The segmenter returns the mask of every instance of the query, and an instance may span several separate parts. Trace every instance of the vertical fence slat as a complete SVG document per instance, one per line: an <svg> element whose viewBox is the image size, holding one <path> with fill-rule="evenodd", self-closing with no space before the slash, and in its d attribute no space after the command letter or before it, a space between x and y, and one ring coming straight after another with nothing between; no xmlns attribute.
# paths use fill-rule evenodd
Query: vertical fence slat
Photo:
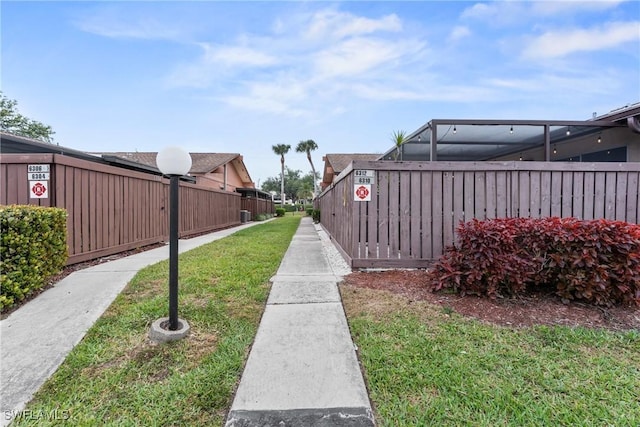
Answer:
<svg viewBox="0 0 640 427"><path fill-rule="evenodd" d="M518 201L517 212L520 217L531 217L530 207L531 209L531 199L530 186L531 178L528 171L518 171Z"/></svg>
<svg viewBox="0 0 640 427"><path fill-rule="evenodd" d="M421 174L421 223L421 245L422 257L428 259L433 258L433 251L432 244L433 240L432 223L432 202L433 198L432 183L432 171L423 171Z"/></svg>
<svg viewBox="0 0 640 427"><path fill-rule="evenodd" d="M497 218L497 180L495 171L487 171L485 174L486 184L485 182L486 194L486 218Z"/></svg>
<svg viewBox="0 0 640 427"><path fill-rule="evenodd" d="M626 221L631 222L640 223L640 201L639 197L640 189L640 173L629 172L627 183L627 188Z"/></svg>
<svg viewBox="0 0 640 427"><path fill-rule="evenodd" d="M532 171L529 175L530 180L529 189L530 187L529 213L531 217L535 218L539 218L541 215L541 173L538 171Z"/></svg>
<svg viewBox="0 0 640 427"><path fill-rule="evenodd" d="M615 219L616 185L616 180L617 174L614 172L607 172L605 179L605 218L611 220Z"/></svg>
<svg viewBox="0 0 640 427"><path fill-rule="evenodd" d="M551 194L550 198L551 202L551 216L561 217L562 213L562 171L555 171L551 173Z"/></svg>
<svg viewBox="0 0 640 427"><path fill-rule="evenodd" d="M595 190L595 174L592 172L584 172L584 180L583 195L584 199L583 206L583 219L589 220L594 219L594 205L596 197Z"/></svg>
<svg viewBox="0 0 640 427"><path fill-rule="evenodd" d="M584 172L573 172L573 216L577 218L584 219Z"/></svg>
<svg viewBox="0 0 640 427"><path fill-rule="evenodd" d="M454 178L452 172L447 171L442 175L442 223L443 243L444 247L451 245L454 241L454 226L453 195L454 187L453 180Z"/></svg>
<svg viewBox="0 0 640 427"><path fill-rule="evenodd" d="M487 215L487 204L485 191L486 189L486 179L485 172L475 172L474 175L474 217L482 220L486 219Z"/></svg>
<svg viewBox="0 0 640 427"><path fill-rule="evenodd" d="M411 190L409 210L410 212L410 252L409 256L412 258L421 258L423 257L421 245L422 238L421 221L421 217L423 214L421 210L423 193L421 183L421 172L413 171L410 176L410 184Z"/></svg>
<svg viewBox="0 0 640 427"><path fill-rule="evenodd" d="M400 225L399 236L400 257L409 257L411 253L411 188L411 177L409 172L403 171L399 173L400 183L400 195L399 212L400 216L399 221Z"/></svg>
<svg viewBox="0 0 640 427"><path fill-rule="evenodd" d="M623 221L626 219L627 203L627 173L622 172L617 174L616 178L615 203L615 219L619 221Z"/></svg>
<svg viewBox="0 0 640 427"><path fill-rule="evenodd" d="M390 190L389 197L389 257L394 259L398 258L400 246L399 245L399 228L401 220L400 209L400 200L399 195L400 187L399 172L395 170L390 172L389 186Z"/></svg>
<svg viewBox="0 0 640 427"><path fill-rule="evenodd" d="M508 177L507 173L503 171L496 172L496 218L506 217L508 213L507 209L508 203L508 194L509 190L508 181Z"/></svg>
<svg viewBox="0 0 640 427"><path fill-rule="evenodd" d="M561 194L562 205L561 209L562 213L562 217L573 217L573 173L569 171L562 173L562 196Z"/></svg>

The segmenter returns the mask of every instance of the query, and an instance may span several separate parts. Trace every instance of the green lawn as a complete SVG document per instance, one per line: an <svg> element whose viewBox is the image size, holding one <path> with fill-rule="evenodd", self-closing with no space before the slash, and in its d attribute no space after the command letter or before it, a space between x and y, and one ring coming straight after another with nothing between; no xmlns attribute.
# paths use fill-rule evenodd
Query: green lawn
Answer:
<svg viewBox="0 0 640 427"><path fill-rule="evenodd" d="M288 216L242 230L228 237L180 255L180 288L179 315L191 324L191 336L180 341L159 345L151 343L147 337L151 322L168 314L168 260L141 270L37 394L26 409L35 414L51 414L57 410L65 418L69 416L68 425L157 426L164 425L186 426L223 425L250 346L254 338L269 290L268 280L274 275L300 221L300 216ZM16 419L15 425L29 425L33 420ZM42 417L37 425L48 425L46 417ZM61 420L49 420L52 425L59 425Z"/></svg>
<svg viewBox="0 0 640 427"><path fill-rule="evenodd" d="M423 302L412 302L391 293L343 286L341 290L350 326L366 375L372 403L375 407L378 425L385 426L640 426L640 331L614 332L581 328L539 326L532 328L515 329L490 325L462 317L446 309Z"/></svg>

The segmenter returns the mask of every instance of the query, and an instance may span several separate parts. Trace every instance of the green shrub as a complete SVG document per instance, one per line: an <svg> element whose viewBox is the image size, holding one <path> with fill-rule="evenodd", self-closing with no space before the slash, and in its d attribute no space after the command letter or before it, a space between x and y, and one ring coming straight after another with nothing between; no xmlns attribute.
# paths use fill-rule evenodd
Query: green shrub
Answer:
<svg viewBox="0 0 640 427"><path fill-rule="evenodd" d="M276 208L276 216L279 217L283 217L285 215L286 211L284 208Z"/></svg>
<svg viewBox="0 0 640 427"><path fill-rule="evenodd" d="M320 221L320 210L316 209L314 209L312 213L313 221L317 223L321 222Z"/></svg>
<svg viewBox="0 0 640 427"><path fill-rule="evenodd" d="M312 216L313 215L313 211L314 211L313 207L307 207L306 209L306 213L308 216Z"/></svg>
<svg viewBox="0 0 640 427"><path fill-rule="evenodd" d="M272 217L272 214L268 214L262 213L261 214L257 214L254 219L256 221L264 221Z"/></svg>
<svg viewBox="0 0 640 427"><path fill-rule="evenodd" d="M66 211L62 209L33 206L14 206L0 206L0 309L10 306L22 300L34 291L43 287L49 278L59 272L65 265L68 255L66 241Z"/></svg>

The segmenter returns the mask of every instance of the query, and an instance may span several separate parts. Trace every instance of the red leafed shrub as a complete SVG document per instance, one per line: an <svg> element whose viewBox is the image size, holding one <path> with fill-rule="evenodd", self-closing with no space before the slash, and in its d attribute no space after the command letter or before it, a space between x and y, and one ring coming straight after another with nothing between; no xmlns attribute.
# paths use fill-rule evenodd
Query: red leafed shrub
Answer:
<svg viewBox="0 0 640 427"><path fill-rule="evenodd" d="M480 221L473 220L459 226L457 245L448 248L432 269L429 279L433 292L445 288L451 288L462 294L486 295L492 298L522 294L534 290L553 290L565 303L571 300L579 300L598 305L627 304L640 306L640 226L619 221L548 217L550 218L505 218Z"/></svg>

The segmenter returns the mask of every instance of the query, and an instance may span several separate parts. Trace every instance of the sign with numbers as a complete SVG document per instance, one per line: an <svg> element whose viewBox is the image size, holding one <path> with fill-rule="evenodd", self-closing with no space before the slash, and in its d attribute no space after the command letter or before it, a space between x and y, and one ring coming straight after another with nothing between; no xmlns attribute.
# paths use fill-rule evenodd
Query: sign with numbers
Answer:
<svg viewBox="0 0 640 427"><path fill-rule="evenodd" d="M50 173L48 172L29 172L28 175L28 180L30 181L34 181L49 180L50 178Z"/></svg>
<svg viewBox="0 0 640 427"><path fill-rule="evenodd" d="M42 181L50 179L50 164L28 164L28 181Z"/></svg>
<svg viewBox="0 0 640 427"><path fill-rule="evenodd" d="M32 164L28 165L28 171L29 173L36 172L50 172L50 165L48 164Z"/></svg>
<svg viewBox="0 0 640 427"><path fill-rule="evenodd" d="M375 184L376 179L375 170L354 170L354 185L368 185Z"/></svg>

